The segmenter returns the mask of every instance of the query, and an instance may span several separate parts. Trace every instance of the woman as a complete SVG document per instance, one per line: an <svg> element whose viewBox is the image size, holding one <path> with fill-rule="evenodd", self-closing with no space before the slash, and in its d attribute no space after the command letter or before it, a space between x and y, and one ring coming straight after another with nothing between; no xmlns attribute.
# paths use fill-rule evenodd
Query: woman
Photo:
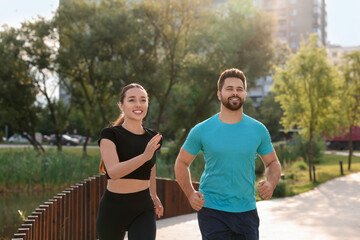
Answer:
<svg viewBox="0 0 360 240"><path fill-rule="evenodd" d="M132 83L124 87L120 95L120 100L118 105L122 113L111 127L105 128L101 131L98 143L100 147L101 156L100 171L106 173L108 179L107 184L107 188L101 199L96 224L97 231L99 235L100 240L112 240L123 239L127 230L129 240L154 240L156 232L155 214L160 218L163 214L163 207L156 193L156 173L155 166L156 156L155 151L160 148L162 136L154 130L142 126L142 122L147 113L148 107L148 96L146 90L139 84Z"/></svg>

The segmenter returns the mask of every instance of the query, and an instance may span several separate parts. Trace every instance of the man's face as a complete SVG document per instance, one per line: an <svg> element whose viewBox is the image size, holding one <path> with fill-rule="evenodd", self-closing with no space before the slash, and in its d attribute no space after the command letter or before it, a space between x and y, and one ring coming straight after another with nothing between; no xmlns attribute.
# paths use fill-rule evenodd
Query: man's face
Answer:
<svg viewBox="0 0 360 240"><path fill-rule="evenodd" d="M228 109L234 111L239 110L242 106L245 100L246 94L246 93L243 82L238 78L232 77L230 78L226 78L223 85L222 90L218 93L218 97L222 104Z"/></svg>

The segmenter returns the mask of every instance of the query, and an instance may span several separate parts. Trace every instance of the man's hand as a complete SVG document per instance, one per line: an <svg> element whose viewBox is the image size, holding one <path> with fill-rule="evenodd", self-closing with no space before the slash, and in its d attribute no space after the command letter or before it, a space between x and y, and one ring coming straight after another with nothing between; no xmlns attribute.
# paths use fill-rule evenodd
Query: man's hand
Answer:
<svg viewBox="0 0 360 240"><path fill-rule="evenodd" d="M274 188L270 182L263 180L261 180L258 184L258 190L260 195L264 200L268 200L272 197L274 189Z"/></svg>
<svg viewBox="0 0 360 240"><path fill-rule="evenodd" d="M195 191L190 195L189 200L190 204L194 210L199 211L203 206L205 202L204 195L200 194L202 193L198 191Z"/></svg>

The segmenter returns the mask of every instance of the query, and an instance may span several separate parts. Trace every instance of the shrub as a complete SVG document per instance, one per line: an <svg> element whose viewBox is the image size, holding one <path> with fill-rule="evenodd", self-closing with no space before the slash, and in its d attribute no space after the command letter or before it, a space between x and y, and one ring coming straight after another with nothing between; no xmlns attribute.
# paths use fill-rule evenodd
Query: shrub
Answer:
<svg viewBox="0 0 360 240"><path fill-rule="evenodd" d="M286 181L282 180L280 180L277 185L276 188L275 188L273 193L273 197L275 197L279 198L284 197L286 196L287 186Z"/></svg>
<svg viewBox="0 0 360 240"><path fill-rule="evenodd" d="M307 162L306 164L304 161L298 161L294 163L292 167L294 171L301 170L307 170L308 168Z"/></svg>
<svg viewBox="0 0 360 240"><path fill-rule="evenodd" d="M264 173L265 169L265 167L261 159L259 158L261 157L257 157L255 161L255 173L258 175L260 175Z"/></svg>

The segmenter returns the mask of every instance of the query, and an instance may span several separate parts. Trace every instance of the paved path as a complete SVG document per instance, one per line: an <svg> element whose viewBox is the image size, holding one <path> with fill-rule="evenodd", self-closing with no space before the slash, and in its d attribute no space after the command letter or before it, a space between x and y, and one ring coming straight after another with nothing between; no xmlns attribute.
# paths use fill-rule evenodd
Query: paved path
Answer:
<svg viewBox="0 0 360 240"><path fill-rule="evenodd" d="M356 173L329 181L323 184L311 191L292 197L258 202L257 207L261 221L260 226L260 240L356 240L360 240L360 173ZM157 221L157 240L194 240L201 239L196 217L196 213L180 216Z"/></svg>

